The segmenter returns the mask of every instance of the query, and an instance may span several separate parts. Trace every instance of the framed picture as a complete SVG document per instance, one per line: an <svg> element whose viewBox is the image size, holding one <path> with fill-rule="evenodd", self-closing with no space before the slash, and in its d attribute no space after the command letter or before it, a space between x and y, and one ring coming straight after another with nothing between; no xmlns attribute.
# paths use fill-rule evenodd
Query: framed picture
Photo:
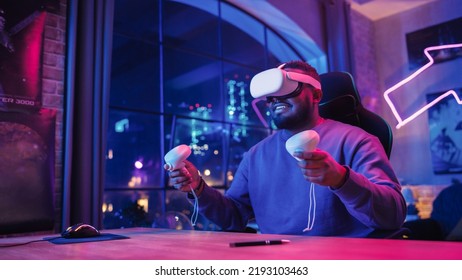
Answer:
<svg viewBox="0 0 462 280"><path fill-rule="evenodd" d="M55 163L55 133L56 111L49 109L42 109L38 113L30 114L19 112L0 112L0 234L4 234L50 230L54 228L54 193L55 179L54 175Z"/></svg>
<svg viewBox="0 0 462 280"><path fill-rule="evenodd" d="M430 138L430 144L433 168L434 173L437 174L462 173L462 106L455 102L453 96L449 96L432 106L428 111ZM438 92L436 93L427 94L427 101L430 102L445 92ZM454 90L461 99L462 94L462 87Z"/></svg>
<svg viewBox="0 0 462 280"><path fill-rule="evenodd" d="M55 0L51 1L21 0L2 0L0 3L0 111L10 111L33 112L39 111L42 105L42 60L44 32L47 10L56 9L59 3Z"/></svg>
<svg viewBox="0 0 462 280"><path fill-rule="evenodd" d="M414 70L428 63L428 59L424 54L424 49L428 47L462 43L462 18L458 18L453 20L449 21L422 29L406 34L406 40L409 63L411 70ZM450 49L444 49L430 53L434 59L434 63L440 63L446 61L455 59L462 56L462 48L454 48Z"/></svg>

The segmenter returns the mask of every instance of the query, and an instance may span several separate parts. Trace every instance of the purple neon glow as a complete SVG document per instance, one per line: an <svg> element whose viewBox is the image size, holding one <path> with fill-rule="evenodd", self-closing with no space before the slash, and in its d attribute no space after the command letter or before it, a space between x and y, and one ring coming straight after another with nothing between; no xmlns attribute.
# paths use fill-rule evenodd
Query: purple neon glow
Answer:
<svg viewBox="0 0 462 280"><path fill-rule="evenodd" d="M255 98L257 99L253 99L251 103L252 107L258 118L264 126L265 128L269 128L269 125L266 119L261 113L257 105L257 103L261 101L266 101L262 98Z"/></svg>
<svg viewBox="0 0 462 280"><path fill-rule="evenodd" d="M450 90L444 93L437 98L431 102L427 104L418 110L413 114L407 118L403 120L399 114L395 106L389 97L389 94L409 82L420 74L434 64L434 59L428 52L432 51L444 49L458 48L462 47L462 43L458 44L453 44L429 47L424 49L424 54L429 60L429 62L409 76L395 85L385 91L383 95L398 122L397 127L398 129L413 120L418 116L426 111L440 101L449 95L453 95L453 96L457 103L462 105L462 102L454 90Z"/></svg>

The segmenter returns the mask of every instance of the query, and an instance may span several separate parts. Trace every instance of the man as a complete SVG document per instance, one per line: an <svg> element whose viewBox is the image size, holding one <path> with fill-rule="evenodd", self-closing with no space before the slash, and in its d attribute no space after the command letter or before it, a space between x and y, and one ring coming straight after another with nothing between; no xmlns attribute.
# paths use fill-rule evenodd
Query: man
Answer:
<svg viewBox="0 0 462 280"><path fill-rule="evenodd" d="M201 213L225 230L239 231L245 228L249 220L255 218L261 233L362 237L367 236L376 229L391 230L400 228L406 216L406 204L401 192L401 188L382 146L377 138L368 134L359 128L320 117L318 107L322 94L319 75L313 67L301 61L291 61L267 72L258 73L252 81L256 80L256 86L251 85L251 92L254 97L266 97L273 122L279 130L258 143L245 154L232 183L225 195L212 188L208 187L198 174L196 167L186 160L186 169L169 172L171 186L188 193L193 189L198 201ZM321 138L317 148L310 152L295 151L292 155L286 151L285 143L292 135L306 130L315 130ZM281 84L275 86L271 83L282 80Z"/></svg>

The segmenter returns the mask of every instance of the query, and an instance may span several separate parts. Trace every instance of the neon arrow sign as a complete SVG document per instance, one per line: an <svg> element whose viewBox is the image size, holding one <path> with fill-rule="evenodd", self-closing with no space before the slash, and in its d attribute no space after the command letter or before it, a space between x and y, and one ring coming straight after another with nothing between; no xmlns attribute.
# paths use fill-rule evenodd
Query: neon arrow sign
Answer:
<svg viewBox="0 0 462 280"><path fill-rule="evenodd" d="M420 115L426 111L440 101L446 97L452 95L458 104L462 105L462 101L454 90L450 90L440 95L436 99L422 107L410 116L403 120L397 110L395 106L389 97L391 93L412 80L422 73L424 71L434 64L434 59L428 52L433 51L445 49L458 48L462 47L462 43L458 44L453 44L437 46L428 47L424 49L424 54L430 61L425 65L406 78L390 88L385 91L383 95L398 122L396 127L398 129L413 120Z"/></svg>

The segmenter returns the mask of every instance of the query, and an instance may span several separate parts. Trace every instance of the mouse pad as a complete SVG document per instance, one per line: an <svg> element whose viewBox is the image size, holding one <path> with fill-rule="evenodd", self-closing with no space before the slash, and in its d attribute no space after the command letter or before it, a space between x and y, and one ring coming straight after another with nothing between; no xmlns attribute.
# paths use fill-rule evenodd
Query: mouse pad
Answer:
<svg viewBox="0 0 462 280"><path fill-rule="evenodd" d="M76 243L93 242L124 239L128 239L130 237L125 236L107 233L102 233L98 236L93 237L75 238L53 237L47 237L43 239L54 244L71 244Z"/></svg>

